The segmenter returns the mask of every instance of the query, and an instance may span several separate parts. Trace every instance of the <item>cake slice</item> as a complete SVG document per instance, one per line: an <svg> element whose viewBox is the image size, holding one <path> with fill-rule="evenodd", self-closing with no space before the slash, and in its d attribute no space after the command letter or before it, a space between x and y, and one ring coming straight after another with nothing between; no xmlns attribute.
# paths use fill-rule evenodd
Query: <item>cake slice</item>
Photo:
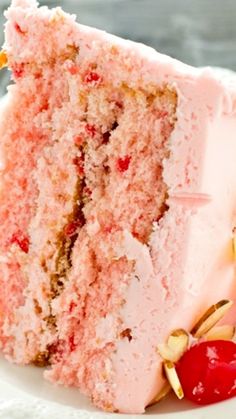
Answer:
<svg viewBox="0 0 236 419"><path fill-rule="evenodd" d="M14 0L7 12L6 41L0 58L2 65L8 64L14 83L8 87L8 99L1 112L0 135L0 339L2 351L8 359L17 363L49 367L44 374L52 381L68 386L76 386L100 408L110 411L141 413L162 390L166 382L162 372L162 359L157 349L175 329L191 330L199 316L211 305L222 299L234 301L236 297L234 253L232 243L236 221L236 82L222 82L209 69L198 70L159 54L150 48L114 37L103 32L77 24L74 17L64 13L59 9L38 8L34 0ZM236 313L233 307L224 322L229 326L235 323Z"/></svg>

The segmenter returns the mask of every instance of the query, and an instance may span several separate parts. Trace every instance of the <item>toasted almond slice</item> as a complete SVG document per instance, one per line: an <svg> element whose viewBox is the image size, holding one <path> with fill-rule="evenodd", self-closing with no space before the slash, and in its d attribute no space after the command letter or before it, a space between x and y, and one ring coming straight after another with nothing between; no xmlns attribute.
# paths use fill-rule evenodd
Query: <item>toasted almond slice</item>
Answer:
<svg viewBox="0 0 236 419"><path fill-rule="evenodd" d="M234 227L232 242L233 249L233 253L234 259L236 262L236 232Z"/></svg>
<svg viewBox="0 0 236 419"><path fill-rule="evenodd" d="M189 339L188 335L186 331L182 329L177 329L172 332L168 339L167 343L161 344L160 343L157 347L159 353L164 360L168 360L173 362L177 362L181 357L186 350L187 350Z"/></svg>
<svg viewBox="0 0 236 419"><path fill-rule="evenodd" d="M157 394L147 406L148 407L153 406L155 404L159 402L170 393L171 389L171 385L167 382L166 383L159 393Z"/></svg>
<svg viewBox="0 0 236 419"><path fill-rule="evenodd" d="M195 338L199 338L206 334L209 330L213 328L217 322L221 320L232 306L233 302L229 300L222 300L217 303L218 304L213 305L209 308L195 325L192 330L191 332L192 334Z"/></svg>
<svg viewBox="0 0 236 419"><path fill-rule="evenodd" d="M178 359L178 354L169 347L167 343L163 343L165 344L159 344L157 347L158 352L163 359L164 360L169 360L173 362L176 362Z"/></svg>
<svg viewBox="0 0 236 419"><path fill-rule="evenodd" d="M173 390L179 399L181 399L184 397L184 393L180 382L176 371L174 363L173 363L170 361L164 361L164 370L167 378Z"/></svg>
<svg viewBox="0 0 236 419"><path fill-rule="evenodd" d="M168 339L168 345L172 351L176 352L177 356L178 354L178 359L176 360L180 359L184 352L187 350L189 342L189 336L187 332L183 329L175 329L170 335Z"/></svg>
<svg viewBox="0 0 236 419"><path fill-rule="evenodd" d="M222 325L224 326L220 326L212 328L205 336L206 339L209 340L232 340L235 334L235 327L232 325Z"/></svg>
<svg viewBox="0 0 236 419"><path fill-rule="evenodd" d="M0 69L1 69L7 66L8 62L7 54L6 53L3 49L1 52L0 50Z"/></svg>

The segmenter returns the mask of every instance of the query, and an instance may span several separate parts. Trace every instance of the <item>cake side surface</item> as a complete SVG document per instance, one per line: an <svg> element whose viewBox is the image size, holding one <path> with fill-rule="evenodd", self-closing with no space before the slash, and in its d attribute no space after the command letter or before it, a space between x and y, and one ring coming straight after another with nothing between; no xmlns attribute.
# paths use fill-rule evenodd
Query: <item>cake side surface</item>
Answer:
<svg viewBox="0 0 236 419"><path fill-rule="evenodd" d="M119 342L117 351L114 355L114 363L116 370L117 391L116 396L117 403L121 403L125 411L132 411L138 400L146 406L159 393L165 382L156 379L158 373L161 377L161 363L158 370L155 369L157 356L155 352L156 344L164 343L172 331L181 328L190 331L196 320L207 307L224 298L235 301L236 294L235 283L235 265L232 241L235 218L234 204L235 200L235 184L228 179L233 179L235 143L235 117L221 117L210 126L207 138L208 148L205 155L203 185L207 194L176 194L169 197L170 208L150 237L149 256L135 246L133 237L126 237L126 251L136 256L137 261L136 268L140 281L133 279L127 292L126 304L122 309L122 319L136 338L133 342ZM222 323L235 325L235 305ZM228 165L226 169L221 153L228 154ZM142 266L149 266L145 276ZM133 386L137 387L135 395L131 391ZM222 131L227 132L227 140L222 135ZM134 367L134 358L138 359ZM135 249L131 253L130 248Z"/></svg>
<svg viewBox="0 0 236 419"><path fill-rule="evenodd" d="M10 104L1 123L1 152L3 163L1 174L0 218L4 220L0 227L1 270L5 272L9 296L17 286L17 300L5 305L5 295L0 301L5 317L0 336L4 353L15 362L30 363L40 366L51 364L51 369L46 374L49 379L67 385L75 385L91 397L96 405L106 410L141 413L163 385L161 361L156 348L175 327L184 327L189 330L209 295L220 265L223 285L211 293L212 301L221 294L223 298L235 298L232 254L228 251L234 220L233 158L235 147L231 133L235 129L234 104L234 87L228 89L208 70L195 70L144 47L77 24L74 19L58 9L36 8L35 2L16 0L7 13L6 40L5 47L15 83L10 89ZM224 148L227 162L221 180L213 187ZM228 184L224 207L218 198L224 191L224 183ZM224 142L221 133L229 130L228 141ZM195 267L199 263L199 277ZM235 322L232 313L229 322Z"/></svg>

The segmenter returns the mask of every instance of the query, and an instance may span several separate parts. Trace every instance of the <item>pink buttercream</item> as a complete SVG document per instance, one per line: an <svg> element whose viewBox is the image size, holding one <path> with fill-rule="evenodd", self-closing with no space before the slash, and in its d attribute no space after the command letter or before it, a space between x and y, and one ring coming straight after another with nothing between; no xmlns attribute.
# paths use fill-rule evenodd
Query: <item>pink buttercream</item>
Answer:
<svg viewBox="0 0 236 419"><path fill-rule="evenodd" d="M189 331L199 315L211 305L223 298L236 299L235 269L234 256L232 250L232 229L235 223L236 182L231 181L236 178L234 159L236 148L235 138L236 122L232 116L222 116L221 118L211 122L205 140L207 145L201 169L202 177L201 191L205 193L203 197L208 197L202 206L202 196L196 195L197 206L192 196L186 203L186 193L182 199L169 200L170 210L151 236L149 253L147 247L143 247L130 237L124 241L124 253L137 260L136 271L139 281L135 275L126 296L127 303L122 311L122 318L125 325L133 330L133 340L119 343L117 352L112 356L116 371L115 381L117 385L116 406L127 412L143 412L145 407L162 388L160 359L157 354L157 344L165 341L172 330L179 327ZM224 321L235 324L236 312L234 307Z"/></svg>

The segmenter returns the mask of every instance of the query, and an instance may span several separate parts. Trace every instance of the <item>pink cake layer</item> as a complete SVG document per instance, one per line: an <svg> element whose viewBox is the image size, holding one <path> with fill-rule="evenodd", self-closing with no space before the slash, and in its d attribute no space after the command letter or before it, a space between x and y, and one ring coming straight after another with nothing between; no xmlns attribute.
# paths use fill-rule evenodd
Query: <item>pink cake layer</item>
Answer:
<svg viewBox="0 0 236 419"><path fill-rule="evenodd" d="M0 313L0 340L2 351L9 360L22 364L51 365L44 375L52 381L68 386L77 386L100 408L111 411L141 413L163 386L164 380L157 348L176 327L190 331L197 317L212 304L224 298L236 299L235 269L232 240L235 223L236 183L236 83L221 82L210 70L197 70L162 55L147 47L117 38L100 31L77 24L74 18L57 9L39 8L34 0L14 0L7 13L5 50L15 84L9 87L8 100L2 111L0 127L0 271ZM227 324L235 323L236 312L233 308L225 320Z"/></svg>

